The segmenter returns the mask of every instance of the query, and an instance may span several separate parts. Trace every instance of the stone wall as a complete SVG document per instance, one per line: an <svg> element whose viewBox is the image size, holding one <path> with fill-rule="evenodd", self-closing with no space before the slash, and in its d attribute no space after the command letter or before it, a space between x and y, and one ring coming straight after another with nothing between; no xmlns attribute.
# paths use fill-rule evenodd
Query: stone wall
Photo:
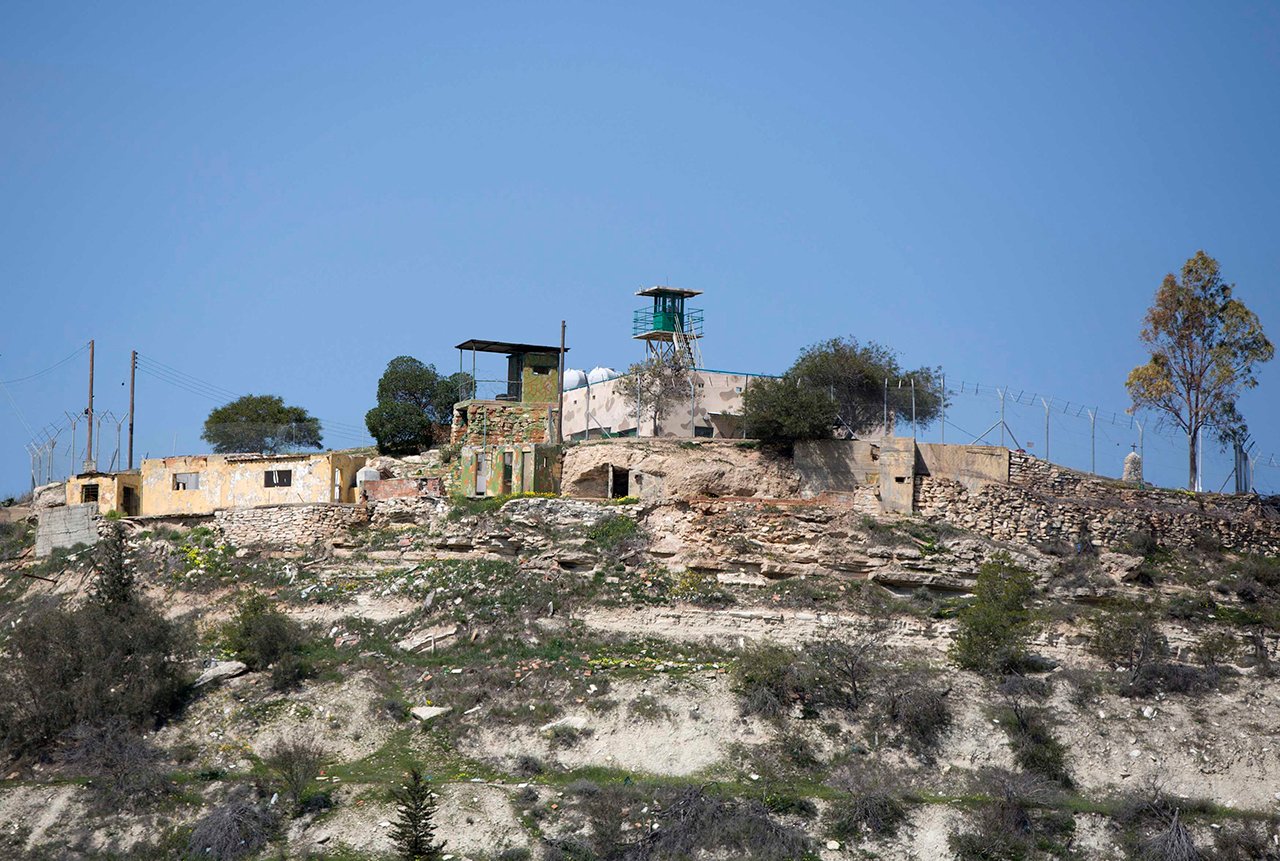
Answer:
<svg viewBox="0 0 1280 861"><path fill-rule="evenodd" d="M451 435L451 443L472 446L490 446L502 444L547 443L553 435L554 404L489 401L476 400L456 405Z"/></svg>
<svg viewBox="0 0 1280 861"><path fill-rule="evenodd" d="M1197 494L1137 487L1068 470L1015 452L1010 459L1010 484L990 483L971 489L953 480L918 475L915 480L915 506L918 513L1001 540L1025 543L1090 541L1099 547L1117 547L1136 531L1147 531L1167 547L1189 547L1206 540L1226 548L1262 553L1280 552L1280 510L1273 502L1252 496Z"/></svg>
<svg viewBox="0 0 1280 861"><path fill-rule="evenodd" d="M97 509L96 502L47 508L39 511L35 552L38 557L49 556L54 549L71 547L77 544L94 544L99 540Z"/></svg>
<svg viewBox="0 0 1280 861"><path fill-rule="evenodd" d="M354 526L368 522L369 513L364 506L339 504L298 504L218 510L215 514L215 522L227 542L238 547L305 547L320 543L327 543Z"/></svg>

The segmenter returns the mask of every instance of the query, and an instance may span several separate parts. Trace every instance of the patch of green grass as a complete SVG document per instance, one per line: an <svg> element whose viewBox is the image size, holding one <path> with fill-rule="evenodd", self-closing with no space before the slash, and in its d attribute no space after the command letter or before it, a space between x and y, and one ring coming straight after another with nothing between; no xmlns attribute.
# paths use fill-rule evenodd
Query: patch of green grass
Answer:
<svg viewBox="0 0 1280 861"><path fill-rule="evenodd" d="M640 528L634 519L621 515L612 515L601 520L587 530L587 537L590 542L602 550L611 550L637 535Z"/></svg>
<svg viewBox="0 0 1280 861"><path fill-rule="evenodd" d="M447 516L448 520L457 520L467 516L480 516L496 512L504 505L513 499L532 498L558 498L558 494L548 493L522 492L524 493L504 494L486 497L469 497L457 495L450 498L450 509Z"/></svg>

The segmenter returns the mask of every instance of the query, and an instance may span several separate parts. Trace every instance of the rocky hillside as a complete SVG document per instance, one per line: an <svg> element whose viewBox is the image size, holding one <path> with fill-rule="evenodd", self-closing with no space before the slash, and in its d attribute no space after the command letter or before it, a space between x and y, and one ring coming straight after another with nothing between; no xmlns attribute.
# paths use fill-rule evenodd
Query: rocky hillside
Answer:
<svg viewBox="0 0 1280 861"><path fill-rule="evenodd" d="M543 498L413 506L360 527L327 546L262 550L227 546L208 527L178 532L123 523L123 582L133 579L134 603L113 604L101 595L114 570L109 547L61 554L38 564L18 552L26 537L7 525L1 611L6 653L2 723L11 755L0 788L0 856L17 859L396 858L397 791L411 767L421 769L436 797L435 834L453 859L941 859L1280 858L1280 680L1274 674L1280 631L1280 562L1212 545L1172 551L1140 531L1113 548L1010 545L922 519L875 518L834 502L737 498L661 498L640 505ZM181 682L166 700L138 680L162 677L142 634L102 656L94 646L136 629L147 602L176 625L160 659ZM57 666L36 653L57 646L94 671L93 686L54 676ZM158 725L114 719L143 693L167 715ZM86 696L72 701L49 693L74 687ZM729 483L751 490L733 467Z"/></svg>

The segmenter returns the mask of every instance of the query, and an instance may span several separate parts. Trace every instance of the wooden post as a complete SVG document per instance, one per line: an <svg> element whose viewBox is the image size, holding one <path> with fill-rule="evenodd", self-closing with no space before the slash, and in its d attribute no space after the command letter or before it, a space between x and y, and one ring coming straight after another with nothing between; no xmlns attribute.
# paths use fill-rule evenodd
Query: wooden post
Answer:
<svg viewBox="0 0 1280 861"><path fill-rule="evenodd" d="M131 354L130 389L128 425L128 454L127 461L129 470L133 470L134 426L135 404L135 390L137 359L137 353L135 349Z"/></svg>
<svg viewBox="0 0 1280 861"><path fill-rule="evenodd" d="M94 375L95 343L92 339L89 343L89 373L88 402L86 412L88 419L87 443L84 467L87 472L93 465L94 398Z"/></svg>

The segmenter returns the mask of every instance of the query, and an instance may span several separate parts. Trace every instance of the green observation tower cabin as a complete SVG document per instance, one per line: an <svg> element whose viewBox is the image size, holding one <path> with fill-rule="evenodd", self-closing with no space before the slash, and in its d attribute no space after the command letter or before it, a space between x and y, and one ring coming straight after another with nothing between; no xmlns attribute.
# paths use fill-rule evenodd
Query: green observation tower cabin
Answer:
<svg viewBox="0 0 1280 861"><path fill-rule="evenodd" d="M686 300L701 295L701 291L680 289L664 286L656 286L638 291L636 295L653 299L652 307L639 309L633 314L633 339L646 341L646 357L673 362L692 369L702 365L698 343L703 334L703 310L686 308Z"/></svg>

